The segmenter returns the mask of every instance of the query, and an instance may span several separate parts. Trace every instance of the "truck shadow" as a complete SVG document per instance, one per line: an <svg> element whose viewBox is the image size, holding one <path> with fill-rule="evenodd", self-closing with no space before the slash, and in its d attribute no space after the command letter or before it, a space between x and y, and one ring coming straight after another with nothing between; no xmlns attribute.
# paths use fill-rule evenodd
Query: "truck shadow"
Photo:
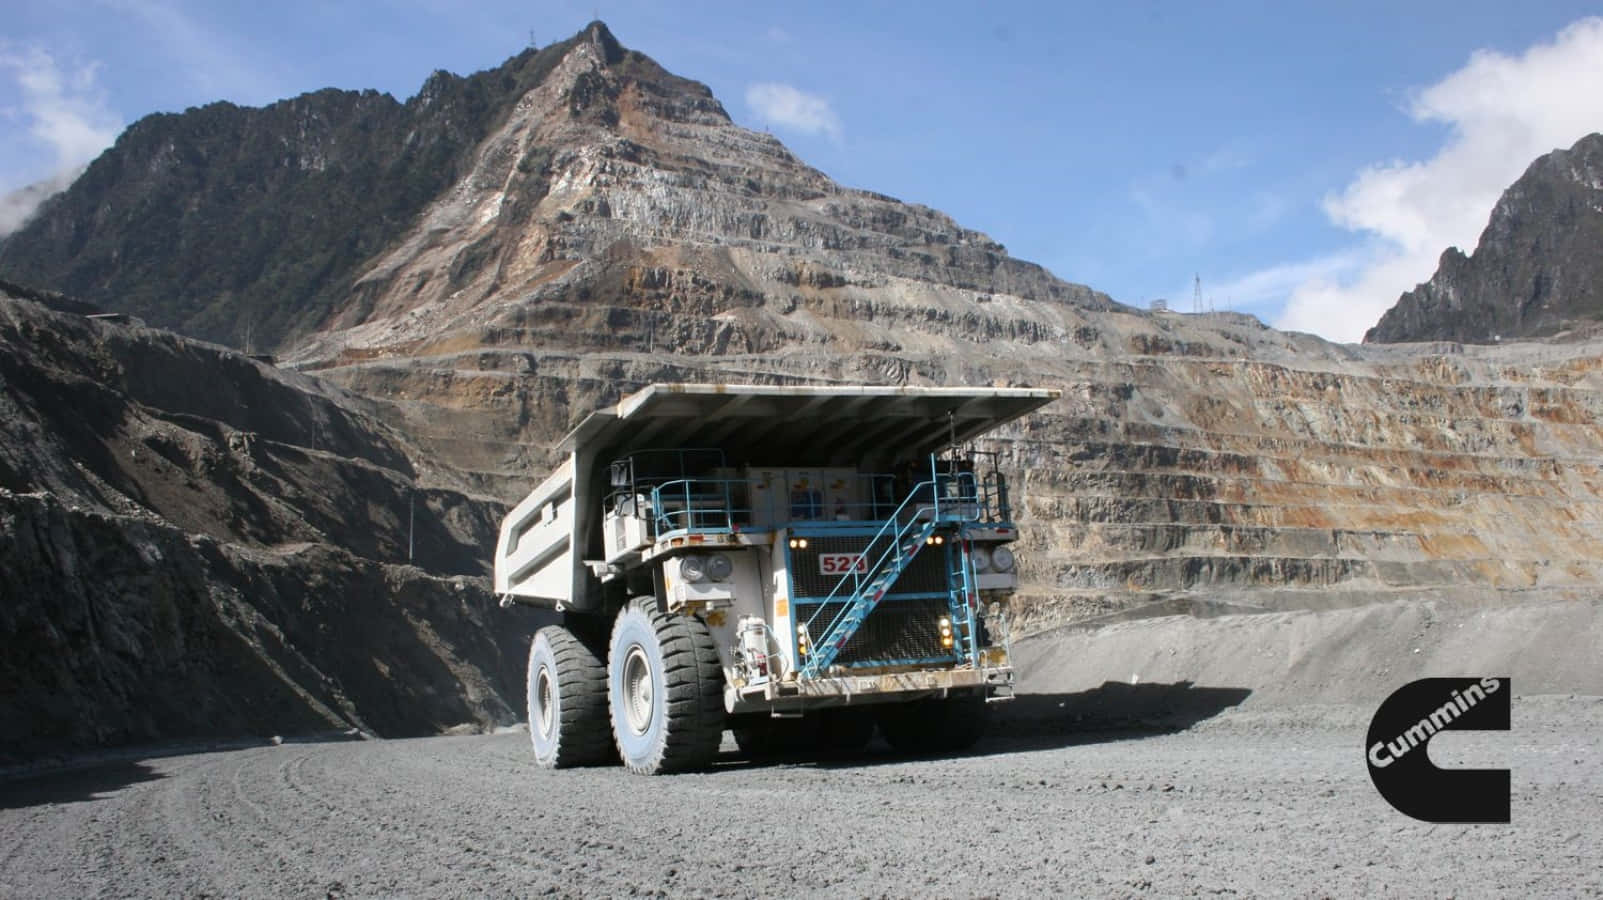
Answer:
<svg viewBox="0 0 1603 900"><path fill-rule="evenodd" d="M1049 748L1136 738L1149 735L1180 732L1242 703L1251 693L1251 689L1228 687L1200 687L1191 682L1131 684L1111 681L1091 690L1068 693L1020 693L1014 700L995 705L987 735L978 748Z"/></svg>
<svg viewBox="0 0 1603 900"><path fill-rule="evenodd" d="M991 705L987 731L975 746L965 751L907 755L893 750L878 737L860 752L821 756L816 753L800 753L752 761L736 752L721 754L717 765L805 764L820 768L842 768L895 763L914 758L957 758L1013 752L1024 752L1130 740L1184 731L1243 702L1251 693L1251 689L1230 687L1200 687L1190 682L1132 684L1110 681L1087 691L1059 693L1020 693L1013 700Z"/></svg>
<svg viewBox="0 0 1603 900"><path fill-rule="evenodd" d="M118 761L80 769L64 770L0 781L0 809L18 809L44 805L74 803L94 800L134 784L165 778L144 762Z"/></svg>
<svg viewBox="0 0 1603 900"><path fill-rule="evenodd" d="M271 747L275 745L317 744L366 740L370 737L355 729L318 731L267 738L254 737L172 741L140 745L131 745L106 751L93 751L48 761L0 768L0 810L99 800L126 787L169 777L152 765L152 761L173 757Z"/></svg>

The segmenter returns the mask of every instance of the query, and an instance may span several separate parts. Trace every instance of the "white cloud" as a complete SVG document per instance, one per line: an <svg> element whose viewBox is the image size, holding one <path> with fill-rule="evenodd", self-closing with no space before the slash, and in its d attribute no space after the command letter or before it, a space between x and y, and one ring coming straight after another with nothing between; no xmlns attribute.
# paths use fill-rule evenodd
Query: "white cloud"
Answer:
<svg viewBox="0 0 1603 900"><path fill-rule="evenodd" d="M1567 26L1549 43L1537 44L1516 57L1485 50L1475 52L1465 66L1416 94L1405 111L1418 123L1442 122L1450 125L1449 139L1436 155L1427 161L1378 163L1361 171L1342 193L1325 198L1325 211L1334 223L1366 236L1366 260L1357 270L1335 279L1313 277L1295 288L1276 327L1312 332L1337 340L1357 341L1403 293L1431 276L1441 253L1451 245L1471 252L1501 192L1516 180L1535 158L1603 128L1603 18L1587 18Z"/></svg>
<svg viewBox="0 0 1603 900"><path fill-rule="evenodd" d="M7 118L21 120L29 139L48 153L55 173L39 183L0 197L0 237L17 229L43 200L67 186L90 160L112 143L122 128L122 121L110 108L98 82L99 64L90 62L63 67L48 51L38 47L19 47L0 42L0 71L15 81L21 102L19 109L7 111Z"/></svg>
<svg viewBox="0 0 1603 900"><path fill-rule="evenodd" d="M0 239L21 228L45 200L68 187L85 168L78 166L58 173L42 181L0 196Z"/></svg>
<svg viewBox="0 0 1603 900"><path fill-rule="evenodd" d="M1249 312L1280 303L1293 290L1310 285L1330 285L1352 275L1366 262L1365 254L1358 251L1343 251L1306 260L1273 266L1221 283L1202 283L1204 293L1213 300L1216 309L1230 309ZM1187 301L1183 308L1189 310L1192 291L1189 284L1183 294Z"/></svg>
<svg viewBox="0 0 1603 900"><path fill-rule="evenodd" d="M775 83L754 83L746 88L745 97L748 106L766 121L774 125L792 129L805 134L823 134L838 142L842 136L842 124L825 97L807 93L787 84Z"/></svg>

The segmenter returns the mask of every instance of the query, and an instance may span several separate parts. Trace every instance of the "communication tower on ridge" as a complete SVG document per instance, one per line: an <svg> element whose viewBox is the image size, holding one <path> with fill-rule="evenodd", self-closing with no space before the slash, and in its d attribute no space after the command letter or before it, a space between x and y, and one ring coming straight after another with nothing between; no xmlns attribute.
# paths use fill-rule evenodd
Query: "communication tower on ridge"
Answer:
<svg viewBox="0 0 1603 900"><path fill-rule="evenodd" d="M1194 277L1193 309L1192 310L1193 314L1212 313L1214 310L1211 295L1205 304L1200 279L1200 273Z"/></svg>

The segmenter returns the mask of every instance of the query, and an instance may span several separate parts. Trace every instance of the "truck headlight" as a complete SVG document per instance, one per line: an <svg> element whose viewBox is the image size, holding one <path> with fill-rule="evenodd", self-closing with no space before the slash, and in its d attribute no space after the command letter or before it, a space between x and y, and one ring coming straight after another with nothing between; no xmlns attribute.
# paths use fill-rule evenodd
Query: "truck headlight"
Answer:
<svg viewBox="0 0 1603 900"><path fill-rule="evenodd" d="M992 563L991 554L985 547L979 546L975 546L972 551L971 556L975 570L979 573L984 573L990 571Z"/></svg>
<svg viewBox="0 0 1603 900"><path fill-rule="evenodd" d="M949 617L944 616L939 618L937 622L938 626L941 646L945 649L952 648L954 641L951 621Z"/></svg>
<svg viewBox="0 0 1603 900"><path fill-rule="evenodd" d="M725 581L731 576L733 568L732 562L728 556L721 554L715 554L706 558L704 569L706 577L713 581Z"/></svg>
<svg viewBox="0 0 1603 900"><path fill-rule="evenodd" d="M689 555L681 558L679 565L679 575L683 580L693 583L699 583L707 579L706 561L703 557L695 555Z"/></svg>
<svg viewBox="0 0 1603 900"><path fill-rule="evenodd" d="M992 569L997 572L1011 572L1015 565L1015 558L1013 552L1005 546L1000 546L991 551L990 558Z"/></svg>

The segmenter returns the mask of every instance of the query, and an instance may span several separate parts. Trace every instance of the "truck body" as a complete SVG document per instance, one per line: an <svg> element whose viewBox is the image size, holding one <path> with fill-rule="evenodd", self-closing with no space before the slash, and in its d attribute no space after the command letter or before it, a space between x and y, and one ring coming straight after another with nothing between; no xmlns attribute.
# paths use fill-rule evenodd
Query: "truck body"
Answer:
<svg viewBox="0 0 1603 900"><path fill-rule="evenodd" d="M986 699L1011 696L1013 677L1006 638L1007 601L1017 586L1012 501L995 456L965 448L975 439L1052 401L1057 392L1032 389L658 384L588 416L560 444L565 460L510 512L502 526L495 558L495 588L505 604L523 603L562 611L565 623L538 633L530 654L530 732L542 765L584 764L610 758L603 723L624 763L638 772L670 771L705 764L727 724L745 748L821 741L837 748L867 740L876 724L887 740L906 749L963 744L976 730Z"/></svg>

